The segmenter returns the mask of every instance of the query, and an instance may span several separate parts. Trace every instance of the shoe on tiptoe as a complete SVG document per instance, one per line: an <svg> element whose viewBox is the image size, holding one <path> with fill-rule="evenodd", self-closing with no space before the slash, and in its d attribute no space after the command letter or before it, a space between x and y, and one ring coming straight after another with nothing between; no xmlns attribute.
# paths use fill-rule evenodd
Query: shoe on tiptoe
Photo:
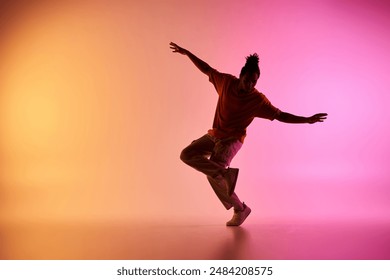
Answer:
<svg viewBox="0 0 390 280"><path fill-rule="evenodd" d="M239 170L238 168L228 168L227 171L223 176L227 184L228 195L231 196L233 193L234 192L238 176Z"/></svg>
<svg viewBox="0 0 390 280"><path fill-rule="evenodd" d="M243 204L243 210L234 210L234 214L231 220L226 223L227 226L239 226L244 222L251 212L251 210L244 202Z"/></svg>

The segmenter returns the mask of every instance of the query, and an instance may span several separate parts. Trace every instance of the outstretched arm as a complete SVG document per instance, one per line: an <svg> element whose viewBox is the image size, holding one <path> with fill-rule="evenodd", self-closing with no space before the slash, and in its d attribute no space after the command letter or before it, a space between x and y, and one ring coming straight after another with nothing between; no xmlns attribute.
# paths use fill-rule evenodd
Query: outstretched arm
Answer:
<svg viewBox="0 0 390 280"><path fill-rule="evenodd" d="M279 121L287 123L307 123L312 124L318 122L323 122L327 117L327 113L319 113L314 115L310 117L306 117L298 116L285 112L281 112L276 119Z"/></svg>
<svg viewBox="0 0 390 280"><path fill-rule="evenodd" d="M205 62L200 59L193 54L189 51L183 48L172 42L170 44L170 48L175 52L188 56L189 58L200 71L205 74L208 75L210 74L212 68Z"/></svg>

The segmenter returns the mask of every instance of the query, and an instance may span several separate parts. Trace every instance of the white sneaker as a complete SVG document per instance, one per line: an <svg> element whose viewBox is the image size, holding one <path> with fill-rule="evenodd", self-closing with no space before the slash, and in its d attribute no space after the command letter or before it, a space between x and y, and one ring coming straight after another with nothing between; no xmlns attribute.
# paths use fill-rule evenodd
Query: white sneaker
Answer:
<svg viewBox="0 0 390 280"><path fill-rule="evenodd" d="M243 205L244 209L240 211L241 210L234 210L234 214L231 220L226 223L227 226L239 226L244 222L251 212L251 210L244 202Z"/></svg>

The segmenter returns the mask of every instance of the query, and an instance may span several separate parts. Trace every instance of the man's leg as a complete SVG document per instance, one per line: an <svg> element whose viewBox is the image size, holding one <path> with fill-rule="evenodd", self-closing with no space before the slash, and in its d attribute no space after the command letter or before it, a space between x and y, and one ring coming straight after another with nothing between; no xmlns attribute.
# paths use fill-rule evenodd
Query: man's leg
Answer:
<svg viewBox="0 0 390 280"><path fill-rule="evenodd" d="M215 140L210 136L206 134L200 138L194 141L182 151L180 157L183 162L197 170L212 178L215 178L219 176L223 176L224 173L226 173L226 168L215 162L209 159L215 147Z"/></svg>
<svg viewBox="0 0 390 280"><path fill-rule="evenodd" d="M234 185L233 189L229 189L229 193L224 192L224 189L218 188L218 184L215 184L215 180L211 180L208 178L212 186L218 197L225 207L226 209L230 209L233 205L234 209L234 213L232 219L225 224L228 226L238 226L242 224L251 212L251 209L243 203L240 200L237 195L234 191ZM241 147L242 143L236 140L232 139L224 139L226 140L217 141L212 155L210 159L211 160L225 167L229 166L232 159L237 153Z"/></svg>
<svg viewBox="0 0 390 280"><path fill-rule="evenodd" d="M242 144L239 140L232 138L233 139L216 140L215 147L211 156L210 160L220 165L225 169L229 166L232 160L237 153L241 149ZM220 177L214 178L207 177L213 189L220 200L227 210L233 207L237 210L242 210L243 206L237 195L233 192L226 192L226 188L220 188ZM228 172L234 170L229 167ZM237 175L238 169L234 169L237 171L235 174ZM236 181L237 177L233 179Z"/></svg>
<svg viewBox="0 0 390 280"><path fill-rule="evenodd" d="M228 188L224 176L228 171L226 168L228 163L232 160L227 157L227 152L223 155L221 154L222 148L218 148L216 153L214 150L216 146L217 139L207 134L194 141L182 151L180 156L181 160L190 166L206 175L214 191L225 207L226 209L230 209L233 205L228 194ZM219 153L220 157L216 157Z"/></svg>
<svg viewBox="0 0 390 280"><path fill-rule="evenodd" d="M227 210L228 210L233 207L235 208L233 209L242 209L242 202L239 200L238 196L234 193L230 196L229 196L227 191L226 190L226 186L225 188L223 184L221 187L221 182L216 179L213 178L209 176L207 178L216 195Z"/></svg>
<svg viewBox="0 0 390 280"><path fill-rule="evenodd" d="M190 166L203 173L206 175L214 191L226 209L234 207L235 215L232 220L227 223L231 222L237 214L243 213L246 207L234 192L230 196L229 193L226 177L229 176L232 169L226 169L229 165L231 161L241 147L242 143L234 139L219 140L207 134L194 141L187 147L183 150L180 156L181 160ZM233 225L238 225L235 221ZM242 220L240 224L244 221Z"/></svg>

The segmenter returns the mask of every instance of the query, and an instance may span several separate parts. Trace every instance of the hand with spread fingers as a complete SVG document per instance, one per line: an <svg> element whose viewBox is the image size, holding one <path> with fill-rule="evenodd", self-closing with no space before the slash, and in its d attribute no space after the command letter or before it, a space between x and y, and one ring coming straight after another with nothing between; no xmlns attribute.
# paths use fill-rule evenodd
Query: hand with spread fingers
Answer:
<svg viewBox="0 0 390 280"><path fill-rule="evenodd" d="M170 43L170 47L174 53L175 52L185 55L186 54L186 50L178 45L172 42Z"/></svg>
<svg viewBox="0 0 390 280"><path fill-rule="evenodd" d="M326 113L319 113L317 114L316 114L308 118L308 122L309 124L313 124L317 122L322 122L326 119L328 114Z"/></svg>

